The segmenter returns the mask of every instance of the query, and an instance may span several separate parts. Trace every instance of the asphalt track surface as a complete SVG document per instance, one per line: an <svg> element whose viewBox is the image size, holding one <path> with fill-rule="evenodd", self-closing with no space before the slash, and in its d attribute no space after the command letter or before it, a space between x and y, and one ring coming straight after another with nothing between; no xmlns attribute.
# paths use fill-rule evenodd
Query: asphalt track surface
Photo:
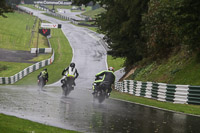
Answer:
<svg viewBox="0 0 200 133"><path fill-rule="evenodd" d="M106 51L97 41L94 37L83 28L77 27L69 23L54 19L43 15L38 12L34 12L34 15L51 22L54 23L62 24L62 30L68 39L73 49L74 55L72 61L75 62L79 71L80 75L76 82L77 85L74 91L72 91L68 97L63 97L59 81L51 85L46 86L43 91L39 90L37 86L16 86L10 85L4 86L0 86L0 112L11 115L50 125L82 132L107 133L151 133L155 132L164 133L199 133L200 131L199 127L200 117L166 111L155 108L112 99L106 99L104 103L101 104L94 102L91 93L91 87L96 73L107 68L106 59Z"/></svg>
<svg viewBox="0 0 200 133"><path fill-rule="evenodd" d="M37 63L33 61L28 61L32 59L36 56L35 54L31 54L30 51L22 51L18 50L16 51L12 50L0 49L0 61L13 62L28 63Z"/></svg>

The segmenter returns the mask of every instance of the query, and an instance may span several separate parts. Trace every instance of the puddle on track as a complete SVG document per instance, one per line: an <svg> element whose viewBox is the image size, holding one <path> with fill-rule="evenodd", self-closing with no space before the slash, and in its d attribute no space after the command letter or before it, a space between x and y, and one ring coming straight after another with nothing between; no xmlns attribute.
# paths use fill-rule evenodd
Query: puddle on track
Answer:
<svg viewBox="0 0 200 133"><path fill-rule="evenodd" d="M38 122L63 128L68 129L84 132L114 132L112 133L121 132L140 132L144 133L155 132L177 133L200 132L198 126L200 122L200 117L197 117L188 115L169 112L134 104L116 100L108 99L102 104L97 103L93 101L92 96L90 91L76 88L72 91L68 97L62 97L62 92L60 87L46 87L44 91L38 91L37 87L27 86L0 86L0 112L3 113L27 119Z"/></svg>

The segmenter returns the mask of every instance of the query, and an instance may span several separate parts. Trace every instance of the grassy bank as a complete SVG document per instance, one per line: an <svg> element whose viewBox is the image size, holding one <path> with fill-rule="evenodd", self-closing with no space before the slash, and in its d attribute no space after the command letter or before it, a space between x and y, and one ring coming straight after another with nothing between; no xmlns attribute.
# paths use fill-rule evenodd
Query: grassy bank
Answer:
<svg viewBox="0 0 200 133"><path fill-rule="evenodd" d="M6 62L0 61L0 77L7 77L12 76L17 73L24 69L25 68L33 64L29 63L22 63L10 62Z"/></svg>
<svg viewBox="0 0 200 133"><path fill-rule="evenodd" d="M19 13L15 12L13 13L8 13L5 15L9 18L4 18L0 16L0 25L3 25L1 26L0 27L0 47L2 48L16 50L30 50L29 43L31 36L31 29L33 26L35 19L36 18L32 16L24 13Z"/></svg>
<svg viewBox="0 0 200 133"><path fill-rule="evenodd" d="M183 50L182 50L177 53L172 55L169 59L165 59L159 62L154 62L143 66L138 68L133 75L132 75L127 79L132 79L140 81L144 81L144 82L148 81L165 83L172 84L191 85L200 85L200 63L198 57L194 54L188 53L187 51Z"/></svg>
<svg viewBox="0 0 200 133"><path fill-rule="evenodd" d="M36 19L36 17L30 15L25 13L17 12L13 12L15 13L8 13L6 14L7 18L4 18L0 16L0 25L2 25L0 28L0 48L8 49L13 50L22 50L29 51L31 47L36 47L37 43L37 38L39 19L37 19L35 26L33 30L33 26ZM44 48L42 47L48 47L46 38L43 36L39 34L38 47ZM31 41L31 38L32 33L34 33L34 35Z"/></svg>
<svg viewBox="0 0 200 133"><path fill-rule="evenodd" d="M155 100L142 97L134 96L130 94L122 93L115 90L113 92L112 90L111 97L114 98L115 98L128 101L136 103L138 103L151 106L160 108L169 110L179 112L185 113L189 114L200 115L200 106L196 105L180 104L176 104L167 102L163 102Z"/></svg>
<svg viewBox="0 0 200 133"><path fill-rule="evenodd" d="M125 59L121 58L113 58L112 56L108 55L107 58L108 68L110 66L114 67L115 71L116 71L122 68L124 63Z"/></svg>
<svg viewBox="0 0 200 133"><path fill-rule="evenodd" d="M18 117L3 115L5 114L0 114L0 131L3 133L77 133L76 131L72 131L59 128L42 124L34 122L27 120L16 118Z"/></svg>
<svg viewBox="0 0 200 133"><path fill-rule="evenodd" d="M39 34L39 37L37 41L38 33L39 19L36 19L36 17L30 15L25 13L17 12L13 12L15 13L8 13L6 14L7 18L0 17L0 24L2 25L0 28L0 48L12 50L21 50L30 51L30 48L34 48L36 47L43 48L47 48L48 46L47 39L43 36ZM33 64L34 63L24 63L6 62L0 61L0 77L8 77L13 75L17 73L27 67ZM46 54L34 58L30 61L40 61L45 59L50 58L51 54ZM34 31L34 35L31 39L32 31ZM34 22L36 22L36 23L33 30L33 28Z"/></svg>
<svg viewBox="0 0 200 133"><path fill-rule="evenodd" d="M55 53L55 57L54 61L51 65L44 67L48 69L49 76L49 80L48 84L58 81L62 76L61 74L64 68L68 66L70 64L72 57L72 50L70 46L68 41L61 30L59 29L52 29L52 33L51 31L52 37L50 38L50 42ZM19 81L14 84L21 85L36 85L37 83L37 75L44 69L42 68L38 70L26 76L26 77Z"/></svg>

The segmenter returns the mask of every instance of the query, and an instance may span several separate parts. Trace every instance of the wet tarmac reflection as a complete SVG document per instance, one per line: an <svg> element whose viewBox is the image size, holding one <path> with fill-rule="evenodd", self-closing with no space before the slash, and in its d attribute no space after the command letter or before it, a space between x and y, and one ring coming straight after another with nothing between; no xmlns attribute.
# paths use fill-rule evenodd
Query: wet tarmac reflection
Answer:
<svg viewBox="0 0 200 133"><path fill-rule="evenodd" d="M93 101L92 97L91 92L85 90L77 89L72 92L68 97L62 97L61 95L62 93L60 88L49 88L42 92L37 91L35 88L17 87L19 88L0 87L0 112L3 113L17 116L23 118L29 119L35 121L59 127L78 131L82 132L107 133L155 133L153 132L162 133L199 133L200 131L198 126L200 122L200 117L165 111L153 108L126 102L116 100L112 99L108 99L102 104L97 103Z"/></svg>

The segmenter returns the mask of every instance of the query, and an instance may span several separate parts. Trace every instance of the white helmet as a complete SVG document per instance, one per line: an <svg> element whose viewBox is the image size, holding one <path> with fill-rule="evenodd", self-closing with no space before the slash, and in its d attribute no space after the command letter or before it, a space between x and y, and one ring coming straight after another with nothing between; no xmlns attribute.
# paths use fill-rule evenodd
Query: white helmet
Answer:
<svg viewBox="0 0 200 133"><path fill-rule="evenodd" d="M114 68L113 67L109 67L108 69L109 71L113 71L114 73Z"/></svg>

